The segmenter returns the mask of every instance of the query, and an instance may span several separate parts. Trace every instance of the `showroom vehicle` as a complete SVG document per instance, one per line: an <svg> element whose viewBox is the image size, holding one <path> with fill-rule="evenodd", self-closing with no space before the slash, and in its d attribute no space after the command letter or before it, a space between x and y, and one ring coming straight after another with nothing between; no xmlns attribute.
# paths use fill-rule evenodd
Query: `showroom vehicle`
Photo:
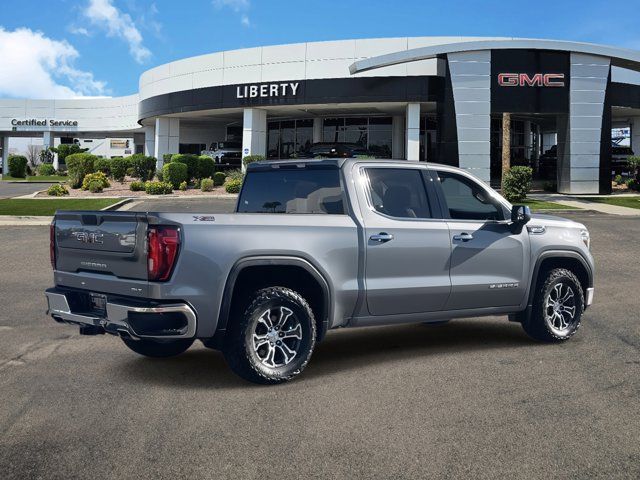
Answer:
<svg viewBox="0 0 640 480"><path fill-rule="evenodd" d="M314 144L306 151L298 155L298 158L345 158L368 157L372 155L367 149L360 145L353 143L331 142L320 142Z"/></svg>
<svg viewBox="0 0 640 480"><path fill-rule="evenodd" d="M149 357L169 357L186 351L197 338L207 347L221 349L232 371L255 383L277 383L291 379L305 369L315 346L330 329L415 322L439 322L459 317L505 315L522 325L529 336L542 342L565 342L579 329L584 309L592 303L594 267L588 232L584 225L556 217L531 214L526 206L514 206L466 171L448 166L415 162L359 159L322 159L250 163L234 214L216 214L59 211L52 222L50 244L55 286L46 291L49 313L56 321L79 325L81 334L117 334L131 350Z"/></svg>
<svg viewBox="0 0 640 480"><path fill-rule="evenodd" d="M225 141L223 142L213 142L210 146L209 150L202 150L201 155L209 156L214 159L216 163L221 164L241 165L241 153L242 147L241 142L229 141Z"/></svg>

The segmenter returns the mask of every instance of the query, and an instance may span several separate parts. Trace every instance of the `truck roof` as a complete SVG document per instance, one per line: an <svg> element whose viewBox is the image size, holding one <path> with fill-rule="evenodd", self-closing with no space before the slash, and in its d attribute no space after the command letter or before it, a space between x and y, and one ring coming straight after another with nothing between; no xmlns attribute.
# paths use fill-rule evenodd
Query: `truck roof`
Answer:
<svg viewBox="0 0 640 480"><path fill-rule="evenodd" d="M318 159L281 159L260 161L251 163L247 167L248 170L263 170L269 168L278 167L282 165L316 165L320 166L331 165L341 168L346 164L378 162L386 164L390 164L407 165L408 160L368 158L320 158ZM428 162L428 166L439 166L451 168L455 168L448 165Z"/></svg>

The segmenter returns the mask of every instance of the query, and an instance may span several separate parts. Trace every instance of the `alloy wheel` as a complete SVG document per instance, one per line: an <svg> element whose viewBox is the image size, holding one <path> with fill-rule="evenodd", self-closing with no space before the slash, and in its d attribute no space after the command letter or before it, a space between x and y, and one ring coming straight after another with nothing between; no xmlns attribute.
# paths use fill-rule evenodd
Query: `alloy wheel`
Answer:
<svg viewBox="0 0 640 480"><path fill-rule="evenodd" d="M559 335L564 335L569 332L575 322L576 314L576 300L574 292L571 286L561 282L554 285L547 295L545 302L545 319L550 329L555 333Z"/></svg>
<svg viewBox="0 0 640 480"><path fill-rule="evenodd" d="M283 306L271 308L263 312L259 317L255 325L252 335L252 343L254 351L260 362L267 367L274 368L285 366L295 359L300 348L302 338L302 325L292 310Z"/></svg>

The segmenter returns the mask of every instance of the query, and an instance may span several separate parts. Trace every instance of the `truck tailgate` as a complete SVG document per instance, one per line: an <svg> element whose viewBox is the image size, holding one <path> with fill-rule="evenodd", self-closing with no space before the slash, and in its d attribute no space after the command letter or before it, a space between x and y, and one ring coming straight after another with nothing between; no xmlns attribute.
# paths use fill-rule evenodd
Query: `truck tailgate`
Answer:
<svg viewBox="0 0 640 480"><path fill-rule="evenodd" d="M146 243L147 221L146 214L140 213L97 211L62 211L57 213L54 219L56 271L74 274L91 273L102 274L124 279L147 280L147 268Z"/></svg>

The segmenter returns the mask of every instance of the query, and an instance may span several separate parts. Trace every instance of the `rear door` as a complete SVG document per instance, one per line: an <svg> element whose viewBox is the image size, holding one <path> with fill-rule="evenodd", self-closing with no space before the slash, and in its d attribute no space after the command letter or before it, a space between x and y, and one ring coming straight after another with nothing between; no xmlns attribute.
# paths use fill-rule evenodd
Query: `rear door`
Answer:
<svg viewBox="0 0 640 480"><path fill-rule="evenodd" d="M360 170L354 173L361 181L358 191L360 207L365 227L365 269L366 299L369 313L374 316L416 313L436 311L443 309L450 292L449 268L450 246L448 227L434 209L438 208L435 196L427 193L425 181L429 181L425 167L366 165L353 167Z"/></svg>
<svg viewBox="0 0 640 480"><path fill-rule="evenodd" d="M527 282L525 276L529 270L530 252L528 233L526 227L519 233L512 232L508 216L508 210L492 192L479 181L472 177L455 171L437 170L433 178L449 228L451 249L450 275L452 287L446 309L451 310L519 305L526 291Z"/></svg>
<svg viewBox="0 0 640 480"><path fill-rule="evenodd" d="M56 271L76 274L89 273L98 273L125 279L147 280L146 238L147 224L146 215L141 213L115 212L67 212L63 211L56 214L55 219Z"/></svg>

